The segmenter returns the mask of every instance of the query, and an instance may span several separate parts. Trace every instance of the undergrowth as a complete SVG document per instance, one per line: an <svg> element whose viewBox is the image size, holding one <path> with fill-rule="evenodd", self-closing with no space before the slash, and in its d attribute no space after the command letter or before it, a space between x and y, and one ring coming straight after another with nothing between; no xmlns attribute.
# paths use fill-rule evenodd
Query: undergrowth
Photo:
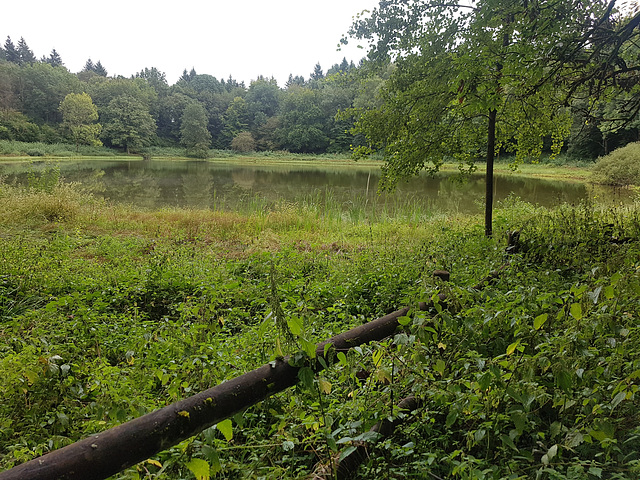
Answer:
<svg viewBox="0 0 640 480"><path fill-rule="evenodd" d="M220 383L273 360L277 354L299 351L298 337L317 342L406 305L431 304L430 310L413 309L394 338L355 349L340 358L332 368L233 417L230 424L215 426L113 477L121 479L244 478L321 478L335 461L351 456L363 442L369 453L353 473L357 478L562 479L591 478L638 478L640 426L636 393L640 376L639 310L640 282L640 212L634 207L600 210L590 204L547 211L510 198L495 211L495 238L486 239L477 219L465 217L396 218L354 219L300 206L253 214L179 210L145 211L103 203L59 182L34 183L27 188L0 185L0 469L6 469ZM392 435L382 438L368 429L388 416L403 420ZM393 406L409 394L420 398L421 408L401 413ZM296 334L284 335L274 322L280 315ZM450 270L450 283L432 278L435 269Z"/></svg>

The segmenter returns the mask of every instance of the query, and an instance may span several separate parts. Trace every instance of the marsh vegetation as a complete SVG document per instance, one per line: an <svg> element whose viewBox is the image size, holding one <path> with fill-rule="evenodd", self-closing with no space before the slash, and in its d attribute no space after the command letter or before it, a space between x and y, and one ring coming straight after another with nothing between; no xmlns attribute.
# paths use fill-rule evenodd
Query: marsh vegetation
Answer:
<svg viewBox="0 0 640 480"><path fill-rule="evenodd" d="M352 351L329 370L232 418L231 423L212 428L113 478L300 478L366 440L369 456L357 473L362 477L410 478L428 471L442 478L631 478L638 469L637 413L640 217L637 206L600 207L588 202L546 209L510 196L496 207L495 236L485 238L479 216L457 213L414 213L356 218L344 214L341 205L283 202L242 212L172 207L145 209L103 200L47 175L35 175L27 185L1 185L0 310L1 468L5 469L241 374L276 358L397 309L447 293L451 304L411 314L405 329L383 342ZM381 418L394 414L392 405L409 394L424 402L393 435L379 442L366 431ZM505 252L507 231L520 230L520 250L512 256ZM275 324L274 310L278 308L296 334L284 332ZM487 274L501 268L502 273L482 290L472 288ZM443 284L432 277L434 269L449 269L452 281Z"/></svg>

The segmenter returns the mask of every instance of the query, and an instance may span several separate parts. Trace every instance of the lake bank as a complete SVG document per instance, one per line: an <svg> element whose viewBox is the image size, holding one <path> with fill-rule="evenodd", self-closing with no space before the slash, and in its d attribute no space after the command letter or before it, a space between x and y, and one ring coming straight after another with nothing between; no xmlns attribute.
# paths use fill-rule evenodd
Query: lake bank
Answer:
<svg viewBox="0 0 640 480"><path fill-rule="evenodd" d="M366 159L356 161L346 155L325 155L321 156L279 153L254 155L242 155L226 152L222 155L216 156L200 161L207 162L235 163L239 165L265 165L316 166L323 165L362 168L378 168L384 163L380 160ZM570 181L588 181L590 174L591 168L568 165L553 165L544 163L532 164L519 164L514 171L507 162L497 162L493 168L496 173L544 178L563 179ZM41 157L19 156L0 156L0 163L28 162L108 161L143 161L142 156L138 155L97 156L45 156ZM197 161L192 158L176 156L152 156L150 161L159 160L163 161L188 162ZM440 168L444 172L458 172L458 164L452 163L446 163ZM477 172L484 172L485 163L479 162L477 166Z"/></svg>

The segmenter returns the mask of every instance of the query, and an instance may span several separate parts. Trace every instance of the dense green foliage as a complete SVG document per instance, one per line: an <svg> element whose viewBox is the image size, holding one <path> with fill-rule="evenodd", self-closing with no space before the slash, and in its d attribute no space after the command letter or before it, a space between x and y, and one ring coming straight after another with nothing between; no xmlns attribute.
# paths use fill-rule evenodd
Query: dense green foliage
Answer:
<svg viewBox="0 0 640 480"><path fill-rule="evenodd" d="M636 73L640 60L635 42L639 35L640 14L628 17L614 9L615 1L570 2L564 1L515 2L511 0L483 0L443 3L438 0L389 0L356 21L351 32L354 37L369 40L372 71L387 71L390 63L395 67L381 90L379 106L350 109L356 120L354 131L364 135L368 143L355 149L357 154L365 155L382 150L385 161L382 186L393 188L399 179L418 174L422 170L437 171L447 157L473 169L478 158L486 159L486 201L485 230L488 237L492 234L493 168L495 157L501 153L514 154L516 162L539 157L547 144L553 155L559 154L574 121L570 106L574 102L587 102L591 105L608 104L613 96L621 103L615 114L619 127L636 121L638 103L635 97L640 87Z"/></svg>
<svg viewBox="0 0 640 480"><path fill-rule="evenodd" d="M362 478L495 478L636 478L638 474L638 419L640 256L640 212L635 208L601 211L593 206L563 207L552 213L512 199L497 210L495 238L485 238L476 218L381 217L360 223L315 205L278 204L242 215L212 211L144 211L103 204L59 183L52 169L22 188L0 185L0 391L0 468L4 469L238 375L301 346L286 341L290 336L315 342L403 306L447 294L447 301L403 319L406 329L386 341L356 349L318 377L306 377L300 387L284 392L114 478L298 478L351 452L359 439L369 442L369 457L357 473ZM407 416L394 435L375 443L376 435L365 433L378 419L397 415L392 406L410 393L422 399L423 407ZM505 233L518 228L521 235L510 255L505 252ZM452 271L451 283L435 282L430 273L439 267ZM289 334L274 326L274 311L286 317ZM474 288L490 271L500 274Z"/></svg>
<svg viewBox="0 0 640 480"><path fill-rule="evenodd" d="M230 149L235 138L240 137L236 147L244 151L249 147L257 151L289 150L296 153L348 152L353 138L344 132L351 125L334 119L339 108L347 108L358 94L358 80L337 81L356 67L345 60L329 69L326 77L318 67L311 78L296 77L281 88L273 78L258 77L248 87L232 78L220 80L210 75L185 71L176 84L169 86L165 75L156 68L145 68L130 78L108 76L107 70L100 62L94 63L89 59L81 72L73 74L65 68L58 53L53 50L49 58L25 60L18 47L6 47L0 50L0 139L33 142L57 143L67 136L67 124L63 124L59 106L67 94L87 94L98 108L99 122L104 128L99 138L107 146L137 151L148 145L177 147L185 146L187 155L204 156L203 148L191 146L192 141L183 139L184 113L187 106L201 105L204 110L204 126L210 139L202 132L202 145L209 144L216 149ZM135 119L115 121L114 107L128 110L122 114L128 117L135 111ZM297 117L310 117L300 129L293 121ZM194 125L189 123L192 115L186 115L187 131L193 131ZM298 102L300 88L304 91L305 102ZM143 114L150 119L142 119Z"/></svg>
<svg viewBox="0 0 640 480"><path fill-rule="evenodd" d="M98 112L89 95L85 93L81 94L68 94L61 103L60 107L63 117L62 127L67 129L71 138L76 145L76 152L81 144L99 146L103 144L97 139L103 127L99 124L94 123L98 120Z"/></svg>
<svg viewBox="0 0 640 480"><path fill-rule="evenodd" d="M617 186L626 186L631 185L640 186L640 143L635 142L614 151L608 155L600 158L594 167L593 172L593 180L598 183Z"/></svg>
<svg viewBox="0 0 640 480"><path fill-rule="evenodd" d="M195 101L204 107L212 149L226 149L268 151L287 150L293 153L348 153L352 147L371 146L364 136L352 132L353 119L335 115L352 108L368 110L377 108L399 84L394 79L388 84L390 76L397 67L396 79L407 83L407 91L418 91L426 80L407 71L412 59L399 59L371 77L370 60L355 65L344 60L323 72L321 65L316 65L308 78L292 74L285 85L279 86L273 78L258 77L247 85L231 78L223 79L187 70L175 84L169 85L164 73L155 67L142 69L129 78L108 76L107 69L101 63L88 60L82 71L73 74L66 68L59 53L53 50L49 56L37 61L24 40L16 47L9 37L0 51L0 139L53 144L66 140L67 134L59 107L66 95L87 93L97 108L99 116L98 123L104 127L99 138L106 146L139 152L145 145L178 148L182 146L181 126L185 108ZM630 106L624 95L635 98L634 91L618 93L613 92L596 108L587 101L572 105L573 130L566 144L568 152L585 159L594 158L630 141L637 140L637 123L619 124L611 119L638 114L624 110ZM122 122L107 128L114 120L109 103L131 105L132 97L153 123L143 134L135 126L142 118L132 123ZM488 63L480 54L464 71L469 75ZM468 104L480 105L469 100L476 96L472 82L466 82L464 87ZM506 148L510 133L520 134L512 125L502 131ZM460 85L456 84L448 89L441 100L450 99ZM631 66L635 60L634 51L625 51L626 61ZM443 74L451 69L444 68L437 73L441 83L451 79ZM550 152L550 140L545 138L544 151ZM457 144L445 145L453 153ZM411 120L399 115L395 121Z"/></svg>
<svg viewBox="0 0 640 480"><path fill-rule="evenodd" d="M208 121L206 112L203 106L197 102L191 102L185 109L182 116L181 127L181 138L182 144L187 148L187 154L201 158L206 158L209 152L211 141L211 136L207 128Z"/></svg>

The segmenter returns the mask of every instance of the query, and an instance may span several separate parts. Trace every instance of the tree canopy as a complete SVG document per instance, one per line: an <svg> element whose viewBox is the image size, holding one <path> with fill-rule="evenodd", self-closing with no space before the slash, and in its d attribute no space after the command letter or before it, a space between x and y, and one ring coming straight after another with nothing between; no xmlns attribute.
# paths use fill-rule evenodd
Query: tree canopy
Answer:
<svg viewBox="0 0 640 480"><path fill-rule="evenodd" d="M443 158L456 159L468 169L479 159L488 158L489 119L495 112L495 155L534 159L542 149L546 155L558 149L568 134L566 151L583 159L593 159L627 143L640 140L638 124L640 102L636 83L638 48L632 42L637 32L638 16L624 16L602 1L569 8L568 0L553 4L486 0L463 5L440 5L434 1L382 1L378 9L357 19L351 34L370 40L369 59L355 64L344 59L325 70L316 62L308 78L292 74L284 86L279 86L274 78L259 76L247 86L231 77L222 79L187 68L178 82L169 86L165 73L154 67L146 67L130 77L110 76L101 63L88 59L81 72L70 73L56 50L36 61L23 37L18 48L8 36L0 51L0 108L7 110L0 120L5 139L60 142L69 136L59 106L67 94L86 92L91 98L105 127L111 101L123 95L135 98L158 127L147 142L160 146L180 147L182 118L186 106L195 100L205 109L212 148L229 149L236 138L253 140L255 150L289 150L302 153L347 153L353 145L358 154L380 149L385 155L386 184L391 187L396 180L424 169L436 170ZM352 118L336 113L347 111L355 114ZM116 145L103 135L106 146Z"/></svg>
<svg viewBox="0 0 640 480"><path fill-rule="evenodd" d="M104 112L104 121L103 138L111 144L115 146L123 147L128 154L133 149L138 149L150 144L156 129L155 123L144 104L134 97L126 94L117 97L110 101Z"/></svg>
<svg viewBox="0 0 640 480"><path fill-rule="evenodd" d="M100 146L102 143L97 139L102 129L101 125L97 123L98 117L98 112L97 108L93 103L91 98L87 93L75 94L72 93L67 95L60 105L60 110L63 116L63 126L68 129L77 149L80 144L93 145Z"/></svg>
<svg viewBox="0 0 640 480"><path fill-rule="evenodd" d="M187 150L187 154L193 156L200 158L206 158L211 144L211 136L207 128L208 122L206 111L202 104L196 101L191 101L185 108L182 115L180 133L181 131L181 141Z"/></svg>
<svg viewBox="0 0 640 480"><path fill-rule="evenodd" d="M369 57L380 70L392 62L394 70L380 93L382 102L377 108L352 110L357 119L356 130L367 138L368 144L356 153L367 154L374 150L383 150L385 159L383 186L393 187L398 179L413 175L424 169L436 171L448 156L473 167L478 159L485 157L487 164L487 200L485 230L488 236L492 231L493 160L499 152L514 153L517 159L540 156L546 139L550 139L552 152L556 155L571 130L571 99L586 95L595 100L605 98L612 88L619 88L622 75L633 84L639 57L629 58L630 39L638 35L637 18L628 19L614 8L615 2L528 1L498 0L479 0L468 3L443 3L437 0L391 0L383 2L367 17L358 17L351 30L351 36L370 41Z"/></svg>

